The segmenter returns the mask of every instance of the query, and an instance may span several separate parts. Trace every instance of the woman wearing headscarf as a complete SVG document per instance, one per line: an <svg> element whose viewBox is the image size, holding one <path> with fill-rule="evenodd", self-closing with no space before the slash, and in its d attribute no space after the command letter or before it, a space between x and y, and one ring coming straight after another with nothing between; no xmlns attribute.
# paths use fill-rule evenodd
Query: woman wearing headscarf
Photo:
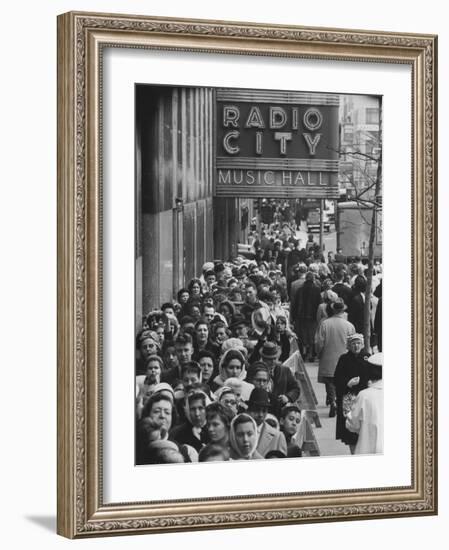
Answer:
<svg viewBox="0 0 449 550"><path fill-rule="evenodd" d="M231 333L227 327L224 321L219 320L211 323L210 328L210 340L207 345L206 348L214 354L217 359L222 353L222 346L225 341L231 336Z"/></svg>
<svg viewBox="0 0 449 550"><path fill-rule="evenodd" d="M202 383L209 385L210 391L214 392L218 387L214 382L214 379L217 375L217 371L215 357L213 353L207 350L203 350L198 353L198 363L200 366L202 373Z"/></svg>
<svg viewBox="0 0 449 550"><path fill-rule="evenodd" d="M334 374L334 381L336 389L336 404L337 408L336 431L336 439L341 441L350 447L352 455L354 452L358 437L357 433L352 432L347 429L345 425L346 420L345 416L359 392L367 387L367 365L366 360L370 355L364 351L364 339L363 335L358 332L347 337L347 353L340 356Z"/></svg>
<svg viewBox="0 0 449 550"><path fill-rule="evenodd" d="M257 451L258 435L256 422L252 417L245 413L241 413L233 418L230 427L230 434L231 460L239 460L260 459L264 458Z"/></svg>
<svg viewBox="0 0 449 550"><path fill-rule="evenodd" d="M219 386L223 386L228 379L233 378L237 378L241 381L242 385L241 389L242 393L241 397L243 400L247 400L254 386L245 381L246 375L246 359L243 353L237 349L229 349L222 356L219 363L219 375L213 381Z"/></svg>
<svg viewBox="0 0 449 550"><path fill-rule="evenodd" d="M288 359L294 352L298 350L298 346L297 339L295 335L290 328L287 319L287 314L277 316L275 324L275 334L276 342L280 349L281 353L278 360L282 363Z"/></svg>

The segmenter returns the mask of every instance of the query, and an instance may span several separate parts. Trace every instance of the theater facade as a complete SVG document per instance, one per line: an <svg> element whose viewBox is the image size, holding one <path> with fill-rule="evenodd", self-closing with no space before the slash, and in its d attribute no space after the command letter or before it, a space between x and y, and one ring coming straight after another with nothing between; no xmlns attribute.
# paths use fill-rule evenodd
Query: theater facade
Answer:
<svg viewBox="0 0 449 550"><path fill-rule="evenodd" d="M136 262L136 323L140 322L142 314L171 299L191 278L200 274L202 265L207 261L220 258L225 260L236 256L238 243L245 243L257 201L263 198L296 199L338 199L339 117L339 95L333 94L271 90L174 87L137 84L135 88L135 164L136 229L135 240Z"/></svg>

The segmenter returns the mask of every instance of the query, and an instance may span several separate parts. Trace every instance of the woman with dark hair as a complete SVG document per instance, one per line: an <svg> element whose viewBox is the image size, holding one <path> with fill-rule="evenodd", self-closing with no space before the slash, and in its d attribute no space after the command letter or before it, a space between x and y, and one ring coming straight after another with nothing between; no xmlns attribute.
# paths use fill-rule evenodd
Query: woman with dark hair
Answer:
<svg viewBox="0 0 449 550"><path fill-rule="evenodd" d="M199 454L199 462L224 461L228 461L230 457L228 448L227 448L211 443L202 448Z"/></svg>
<svg viewBox="0 0 449 550"><path fill-rule="evenodd" d="M201 301L200 297L191 297L187 302L184 307L185 314L190 317L196 322L200 320L201 318L202 301Z"/></svg>
<svg viewBox="0 0 449 550"><path fill-rule="evenodd" d="M205 350L208 342L209 336L209 327L207 322L205 319L201 319L196 322L194 329L194 359L197 360L200 352Z"/></svg>
<svg viewBox="0 0 449 550"><path fill-rule="evenodd" d="M217 376L218 372L215 361L215 357L213 353L207 350L203 350L198 353L196 358L200 366L202 373L202 383L207 385L213 393L218 387L214 382L214 378Z"/></svg>
<svg viewBox="0 0 449 550"><path fill-rule="evenodd" d="M188 289L186 288L181 288L181 290L178 290L178 294L176 296L178 300L178 302L181 306L181 307L185 306L186 303L190 296L190 293Z"/></svg>
<svg viewBox="0 0 449 550"><path fill-rule="evenodd" d="M295 335L291 330L288 324L287 315L278 315L276 319L275 326L275 336L277 345L281 348L281 354L278 360L282 363L288 359L294 352L298 350L297 339Z"/></svg>
<svg viewBox="0 0 449 550"><path fill-rule="evenodd" d="M214 402L206 407L206 430L208 438L211 443L219 445L225 448L229 447L229 430L233 415L232 411L219 402Z"/></svg>
<svg viewBox="0 0 449 550"><path fill-rule="evenodd" d="M210 326L210 341L208 345L208 350L214 354L217 359L220 357L221 353L222 343L230 337L231 333L223 321L214 321Z"/></svg>
<svg viewBox="0 0 449 550"><path fill-rule="evenodd" d="M345 414L360 391L367 387L367 366L366 359L370 355L364 352L364 339L363 335L359 333L351 334L347 339L347 353L340 356L334 374L334 380L336 391L336 405L337 409L336 428L336 439L341 441L350 447L351 453L353 455L358 437L356 433L349 431L345 426Z"/></svg>
<svg viewBox="0 0 449 550"><path fill-rule="evenodd" d="M196 278L192 278L189 283L187 287L191 298L194 297L201 299L202 297L202 285L200 279Z"/></svg>
<svg viewBox="0 0 449 550"><path fill-rule="evenodd" d="M235 306L228 300L224 300L218 305L217 310L217 312L222 315L225 319L227 323L228 327L231 324L233 316L235 315Z"/></svg>

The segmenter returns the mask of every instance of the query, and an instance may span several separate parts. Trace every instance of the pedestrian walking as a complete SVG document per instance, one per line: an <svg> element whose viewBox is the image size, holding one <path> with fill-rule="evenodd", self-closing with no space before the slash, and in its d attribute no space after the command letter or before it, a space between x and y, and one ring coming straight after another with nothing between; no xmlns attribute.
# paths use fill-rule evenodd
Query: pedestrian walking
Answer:
<svg viewBox="0 0 449 550"><path fill-rule="evenodd" d="M329 414L330 417L334 417L337 411L336 402L336 390L334 380L334 374L338 360L346 350L347 337L355 333L355 326L345 319L343 315L346 307L342 299L339 298L330 305L330 309L331 317L322 321L317 331L315 341L316 348L319 360L318 382L326 384L326 404L330 405Z"/></svg>

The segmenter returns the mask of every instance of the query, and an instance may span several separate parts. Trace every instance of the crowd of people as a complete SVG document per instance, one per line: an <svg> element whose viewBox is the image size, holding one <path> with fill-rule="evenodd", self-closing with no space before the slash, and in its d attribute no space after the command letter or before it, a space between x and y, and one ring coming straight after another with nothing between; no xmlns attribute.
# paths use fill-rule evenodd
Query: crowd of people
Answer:
<svg viewBox="0 0 449 550"><path fill-rule="evenodd" d="M366 281L366 265L357 258L345 258L340 253L328 255L326 259L311 234L303 247L291 225L274 223L252 231L249 239L253 252L251 257L239 256L232 261L213 261L204 263L200 276L178 291L175 299L146 314L136 338L136 464L298 457L302 455L300 383L288 360L293 356L309 361L319 361L318 381L325 384L330 417L336 417L336 437L348 445L353 453L382 452L381 397L382 379L381 352L369 357L369 351L381 351L381 263L376 263L370 308L371 340L366 346L363 337ZM367 402L372 410L372 399L376 400L375 436L371 424L367 425Z"/></svg>

